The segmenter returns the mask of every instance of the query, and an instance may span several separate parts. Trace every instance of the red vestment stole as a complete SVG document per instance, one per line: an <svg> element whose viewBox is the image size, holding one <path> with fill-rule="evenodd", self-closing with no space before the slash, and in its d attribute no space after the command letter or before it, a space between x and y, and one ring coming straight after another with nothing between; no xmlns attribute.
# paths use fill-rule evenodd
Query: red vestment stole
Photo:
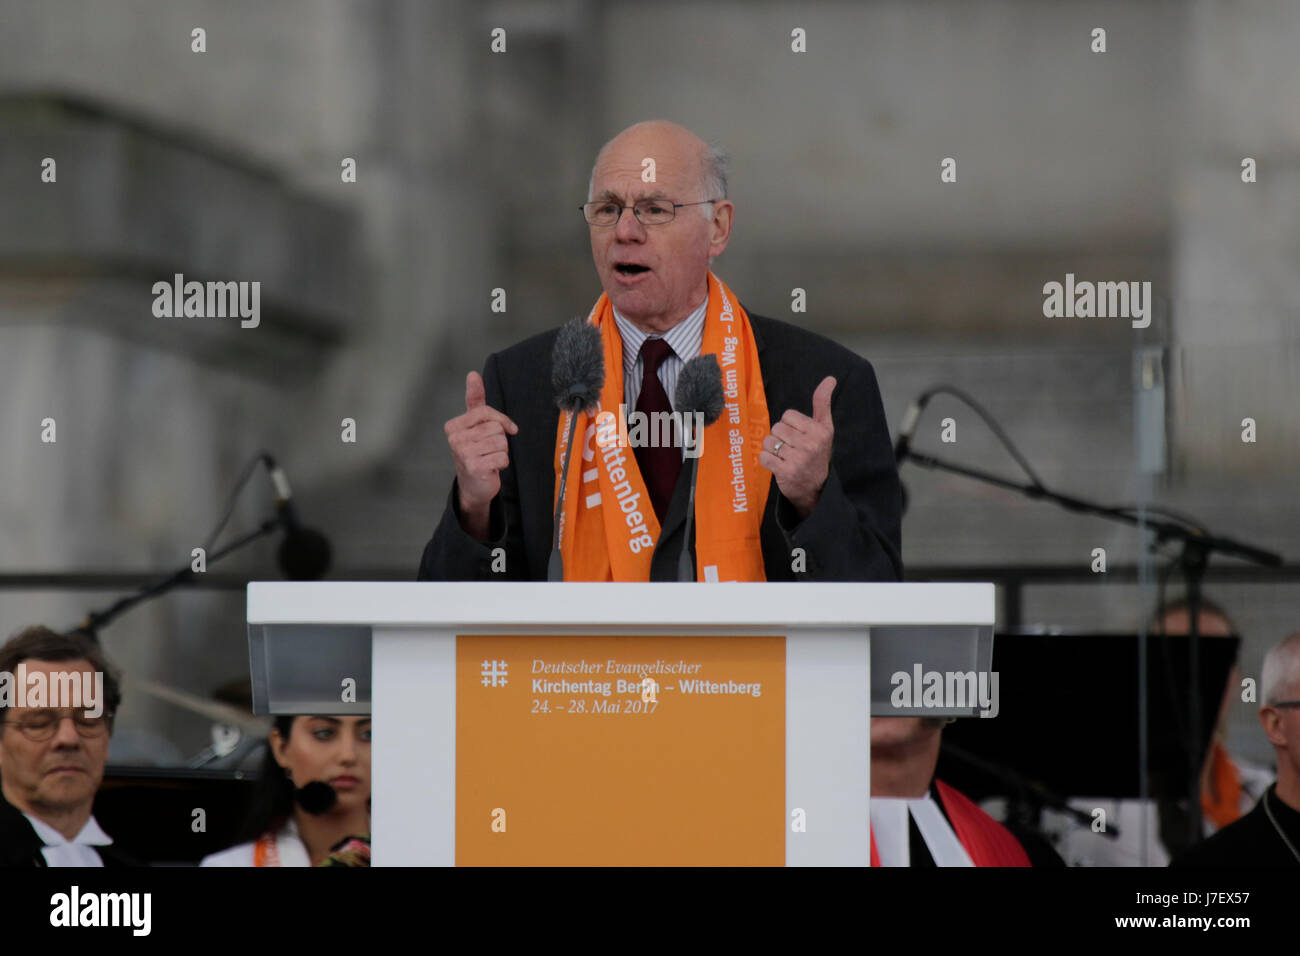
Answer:
<svg viewBox="0 0 1300 956"><path fill-rule="evenodd" d="M970 857L975 866L1031 867L1026 853L1014 836L1002 825L988 815L967 797L940 780L935 780L936 786L943 809L948 818L959 841ZM881 865L873 832L870 838L870 865L877 868Z"/></svg>

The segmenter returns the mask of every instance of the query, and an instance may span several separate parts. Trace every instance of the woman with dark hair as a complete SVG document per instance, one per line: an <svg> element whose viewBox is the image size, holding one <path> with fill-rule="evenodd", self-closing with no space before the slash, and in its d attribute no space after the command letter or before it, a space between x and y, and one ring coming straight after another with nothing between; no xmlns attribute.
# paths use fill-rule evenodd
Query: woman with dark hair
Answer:
<svg viewBox="0 0 1300 956"><path fill-rule="evenodd" d="M368 865L371 718L367 716L280 716L275 719L250 813L239 844L204 858L200 866L269 866Z"/></svg>

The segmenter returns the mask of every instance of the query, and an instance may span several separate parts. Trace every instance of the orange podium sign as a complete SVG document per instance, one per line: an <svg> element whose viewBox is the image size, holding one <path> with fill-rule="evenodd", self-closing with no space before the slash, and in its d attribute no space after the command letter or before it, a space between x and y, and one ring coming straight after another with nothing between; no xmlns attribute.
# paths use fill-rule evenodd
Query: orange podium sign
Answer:
<svg viewBox="0 0 1300 956"><path fill-rule="evenodd" d="M459 865L785 865L786 637L774 636L461 636L456 638L455 861Z"/></svg>

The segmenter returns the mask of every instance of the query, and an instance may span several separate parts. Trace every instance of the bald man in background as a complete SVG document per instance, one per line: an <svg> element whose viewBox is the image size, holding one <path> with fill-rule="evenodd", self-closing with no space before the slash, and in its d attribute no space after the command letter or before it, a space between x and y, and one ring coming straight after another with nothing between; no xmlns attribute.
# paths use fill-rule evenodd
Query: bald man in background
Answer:
<svg viewBox="0 0 1300 956"><path fill-rule="evenodd" d="M1268 651L1261 666L1259 720L1277 755L1277 780L1263 793L1252 811L1176 857L1170 866L1197 868L1258 867L1292 869L1300 868L1300 631L1291 634Z"/></svg>
<svg viewBox="0 0 1300 956"><path fill-rule="evenodd" d="M866 360L821 335L749 312L710 268L730 242L736 206L726 198L726 157L676 123L653 121L632 125L598 153L583 214L588 223L593 260L604 292L587 318L600 331L607 358L601 409L667 410L673 401L677 376L686 362L700 354L717 353L724 368L737 369L740 380L722 420L705 430L691 540L684 529L690 485L683 449L609 448L585 460L575 453L565 512L565 580L675 580L682 548L691 548L700 580L896 581L902 579L899 479L874 371ZM545 580L553 538L559 453L563 440L551 382L555 329L488 357L482 374L468 373L465 412L444 425L456 475L438 527L425 548L418 574L424 580ZM592 455L589 431L577 438Z"/></svg>

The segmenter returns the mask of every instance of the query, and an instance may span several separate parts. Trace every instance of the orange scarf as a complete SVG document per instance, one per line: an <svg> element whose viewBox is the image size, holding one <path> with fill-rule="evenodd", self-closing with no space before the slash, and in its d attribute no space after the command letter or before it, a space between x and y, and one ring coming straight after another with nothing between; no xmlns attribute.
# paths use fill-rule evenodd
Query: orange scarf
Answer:
<svg viewBox="0 0 1300 956"><path fill-rule="evenodd" d="M724 410L716 423L703 431L695 505L697 572L698 580L765 581L760 529L772 474L758 464L761 443L770 425L755 341L748 317L728 288L710 271L708 278L708 305L700 353L716 353L723 378ZM565 581L648 581L653 553L661 529L618 412L624 401L623 348L609 299L603 292L586 321L600 330L604 348L605 379L598 410L579 413L576 434L580 444L570 462L560 534ZM572 415L566 412L559 419L554 460L556 502Z"/></svg>
<svg viewBox="0 0 1300 956"><path fill-rule="evenodd" d="M1211 743L1211 766L1201 791L1201 804L1204 817L1212 822L1218 830L1242 817L1242 788L1240 776L1235 765L1217 737Z"/></svg>
<svg viewBox="0 0 1300 956"><path fill-rule="evenodd" d="M272 832L267 832L257 839L254 848L254 867L281 867L276 834Z"/></svg>

